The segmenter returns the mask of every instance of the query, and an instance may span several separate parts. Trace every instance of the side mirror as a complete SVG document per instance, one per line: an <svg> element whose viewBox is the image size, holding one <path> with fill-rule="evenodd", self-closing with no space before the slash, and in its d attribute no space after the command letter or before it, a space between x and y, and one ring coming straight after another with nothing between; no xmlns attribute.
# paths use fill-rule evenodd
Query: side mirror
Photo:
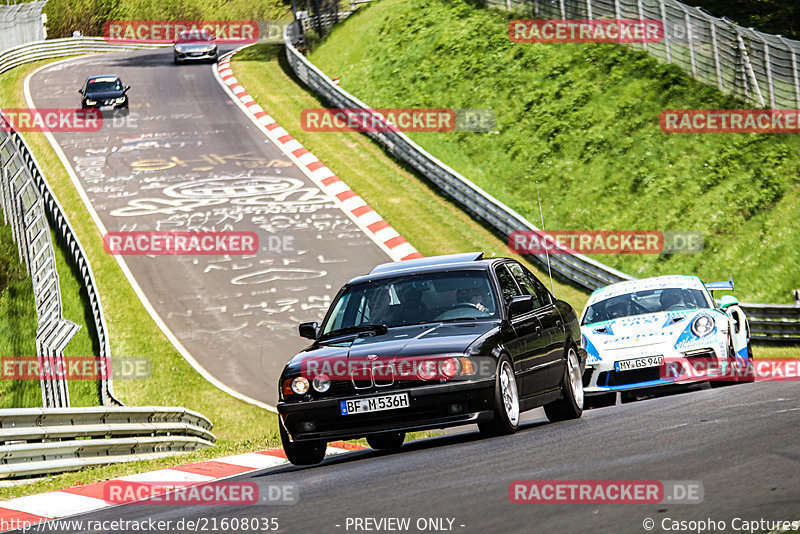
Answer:
<svg viewBox="0 0 800 534"><path fill-rule="evenodd" d="M317 322L307 322L299 324L299 335L304 338L311 339L316 339L318 332L319 326Z"/></svg>
<svg viewBox="0 0 800 534"><path fill-rule="evenodd" d="M126 92L131 88L128 84L127 86L124 86L124 92Z"/></svg>
<svg viewBox="0 0 800 534"><path fill-rule="evenodd" d="M533 297L530 295L523 295L521 296L516 296L511 299L508 305L508 312L510 318L527 312L533 310Z"/></svg>
<svg viewBox="0 0 800 534"><path fill-rule="evenodd" d="M78 92L80 94L84 94L84 90L83 89L79 89Z"/></svg>
<svg viewBox="0 0 800 534"><path fill-rule="evenodd" d="M724 310L735 305L739 305L739 301L736 297L729 295L725 295L720 299L719 309Z"/></svg>

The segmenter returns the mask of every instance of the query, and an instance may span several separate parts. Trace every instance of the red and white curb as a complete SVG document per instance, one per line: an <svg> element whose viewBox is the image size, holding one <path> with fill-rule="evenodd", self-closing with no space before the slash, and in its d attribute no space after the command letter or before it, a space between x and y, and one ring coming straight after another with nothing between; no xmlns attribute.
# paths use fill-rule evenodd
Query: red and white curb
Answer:
<svg viewBox="0 0 800 534"><path fill-rule="evenodd" d="M190 486L224 479L250 472L279 466L287 463L286 456L282 449L272 449L263 451L235 455L148 472L125 476L118 478L41 494L22 497L0 502L0 531L21 528L25 521L30 525L111 507L120 504L105 500L109 486L120 482L149 484L153 489L150 494L155 495L166 492L166 489L158 487L158 483L171 484L179 483L183 486ZM363 446L342 442L332 442L327 449L327 455L339 454L355 450L364 450Z"/></svg>
<svg viewBox="0 0 800 534"><path fill-rule="evenodd" d="M327 193L357 225L369 237L395 261L422 258L421 254L410 244L358 195L323 163L282 127L250 96L234 75L230 66L230 60L235 51L222 57L215 67L218 78L234 100L262 130L320 189Z"/></svg>

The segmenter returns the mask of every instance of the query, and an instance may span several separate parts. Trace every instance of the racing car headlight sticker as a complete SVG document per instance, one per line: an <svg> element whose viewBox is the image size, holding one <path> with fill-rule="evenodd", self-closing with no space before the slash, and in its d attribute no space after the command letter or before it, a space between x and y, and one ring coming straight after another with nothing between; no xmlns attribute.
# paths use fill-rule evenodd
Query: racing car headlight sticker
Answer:
<svg viewBox="0 0 800 534"><path fill-rule="evenodd" d="M696 317L692 324L691 328L693 333L698 337L703 337L711 333L714 329L715 324L713 318L705 314L701 314Z"/></svg>
<svg viewBox="0 0 800 534"><path fill-rule="evenodd" d="M88 99L86 99L86 104L89 105L93 105L97 104L97 101L92 100Z"/></svg>
<svg viewBox="0 0 800 534"><path fill-rule="evenodd" d="M115 99L115 103L117 104L121 104L125 102L126 101L126 97L125 96Z"/></svg>

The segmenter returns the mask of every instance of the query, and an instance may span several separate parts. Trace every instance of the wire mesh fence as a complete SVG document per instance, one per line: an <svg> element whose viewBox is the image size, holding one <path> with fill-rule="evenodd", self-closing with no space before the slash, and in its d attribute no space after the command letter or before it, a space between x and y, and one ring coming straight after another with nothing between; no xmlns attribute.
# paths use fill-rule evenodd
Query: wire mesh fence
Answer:
<svg viewBox="0 0 800 534"><path fill-rule="evenodd" d="M0 5L0 51L31 42L45 39L45 29L42 17L42 12L47 0L38 0L36 1L11 5Z"/></svg>
<svg viewBox="0 0 800 534"><path fill-rule="evenodd" d="M656 43L636 43L631 46L642 47L658 59L677 65L701 82L714 86L758 106L776 109L800 109L800 42L742 27L724 18L713 17L701 9L687 6L675 0L486 0L488 5L513 12L525 17L555 19L645 19L662 21L664 28L664 40Z"/></svg>
<svg viewBox="0 0 800 534"><path fill-rule="evenodd" d="M67 344L77 332L80 326L63 318L59 278L44 201L33 176L16 143L15 134L0 128L0 201L2 205L4 224L10 224L14 240L17 244L20 259L25 265L32 281L38 324L36 339L38 366L40 377L43 406L51 408L66 407L70 405L67 383L58 371L65 368L64 350Z"/></svg>

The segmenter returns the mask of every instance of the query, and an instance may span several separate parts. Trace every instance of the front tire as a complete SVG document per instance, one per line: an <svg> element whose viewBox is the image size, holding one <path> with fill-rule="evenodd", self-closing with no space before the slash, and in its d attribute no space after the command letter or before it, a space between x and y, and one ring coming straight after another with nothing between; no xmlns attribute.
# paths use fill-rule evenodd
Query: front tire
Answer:
<svg viewBox="0 0 800 534"><path fill-rule="evenodd" d="M506 355L499 360L496 374L494 402L494 417L491 421L478 423L479 429L482 434L489 436L507 435L516 432L519 424L520 410L518 389L516 379L511 362Z"/></svg>
<svg viewBox="0 0 800 534"><path fill-rule="evenodd" d="M282 424L279 421L280 435L284 451L289 462L295 465L315 465L320 463L324 459L327 447L327 443L323 441L297 442L291 442Z"/></svg>
<svg viewBox="0 0 800 534"><path fill-rule="evenodd" d="M580 367L580 363L574 348L570 347L567 354L567 362L562 383L563 397L560 399L544 406L545 413L551 422L557 422L567 420L580 418L583 411L584 398L583 385Z"/></svg>
<svg viewBox="0 0 800 534"><path fill-rule="evenodd" d="M365 438L367 442L372 449L379 450L395 451L401 448L404 442L406 436L405 432L387 432L383 433L369 435Z"/></svg>

